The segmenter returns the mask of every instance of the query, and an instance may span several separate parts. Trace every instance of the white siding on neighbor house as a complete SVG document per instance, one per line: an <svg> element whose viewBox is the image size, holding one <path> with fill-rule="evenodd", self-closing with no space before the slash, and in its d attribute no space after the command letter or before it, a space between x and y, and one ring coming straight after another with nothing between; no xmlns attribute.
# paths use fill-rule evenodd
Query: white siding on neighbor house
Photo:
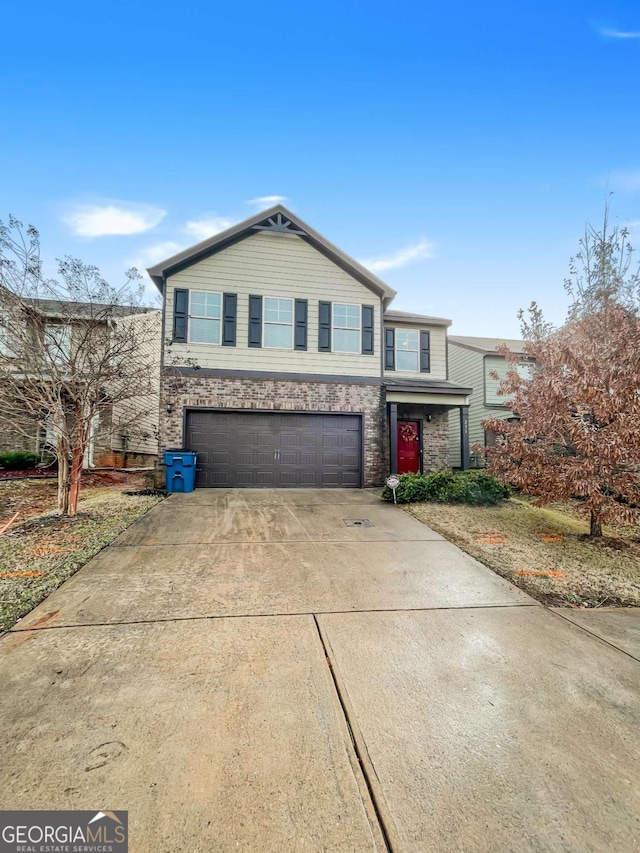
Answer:
<svg viewBox="0 0 640 853"><path fill-rule="evenodd" d="M160 376L161 312L155 311L148 314L134 315L118 320L120 324L132 323L141 328L140 334L141 348L140 359L150 366L150 383L153 388L153 393L142 395L114 405L112 413L111 434L111 450L127 450L127 452L156 454L158 450L159 396ZM125 442L125 436L130 437Z"/></svg>
<svg viewBox="0 0 640 853"><path fill-rule="evenodd" d="M485 433L481 423L487 420L497 418L505 419L512 416L512 412L504 407L505 398L497 396L496 392L499 382L490 378L489 374L494 369L500 376L505 370L506 360L500 356L486 356L482 353L458 345L449 340L449 379L453 382L473 389L470 399L469 414L469 433L472 458L474 444L485 446ZM451 410L449 414L449 461L453 468L461 465L460 451L460 435L459 410ZM485 375L487 379L487 390L494 405L485 405Z"/></svg>
<svg viewBox="0 0 640 853"><path fill-rule="evenodd" d="M430 372L391 370L385 370L385 378L437 380L447 380L446 343L447 339L446 328L441 326L419 326L397 322L385 322L385 327L403 330L418 331L418 347L419 345L419 334L421 330L430 332ZM418 354L418 365L419 363L419 352Z"/></svg>
<svg viewBox="0 0 640 853"><path fill-rule="evenodd" d="M353 375L375 378L381 375L380 298L298 236L258 232L170 276L166 283L166 316L164 365L188 363L192 358L202 368L323 374L330 375ZM166 343L171 339L174 295L175 288L238 294L235 347L189 343ZM308 300L307 351L248 347L248 312L250 295ZM374 355L318 352L318 301L340 302L374 306Z"/></svg>

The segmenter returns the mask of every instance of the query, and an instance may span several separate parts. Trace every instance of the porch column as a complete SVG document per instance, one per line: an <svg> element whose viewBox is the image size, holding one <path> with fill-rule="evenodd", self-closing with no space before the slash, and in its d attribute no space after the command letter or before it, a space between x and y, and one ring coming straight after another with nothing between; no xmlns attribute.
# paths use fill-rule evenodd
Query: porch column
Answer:
<svg viewBox="0 0 640 853"><path fill-rule="evenodd" d="M460 449L461 469L465 471L470 470L470 457L469 434L469 406L461 406L459 410L460 412Z"/></svg>
<svg viewBox="0 0 640 853"><path fill-rule="evenodd" d="M398 413L398 403L389 403L389 417L390 443L390 473L395 474L397 473L398 461L398 447L397 443L398 433L397 429Z"/></svg>

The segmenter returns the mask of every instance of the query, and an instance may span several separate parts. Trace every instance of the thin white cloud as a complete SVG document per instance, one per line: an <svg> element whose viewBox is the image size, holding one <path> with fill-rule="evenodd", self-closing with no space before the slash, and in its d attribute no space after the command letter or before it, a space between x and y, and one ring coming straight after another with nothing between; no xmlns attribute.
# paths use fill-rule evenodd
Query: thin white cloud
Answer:
<svg viewBox="0 0 640 853"><path fill-rule="evenodd" d="M230 227L232 222L220 217L210 215L198 220L189 220L181 229L186 237L170 240L160 241L138 250L136 254L127 261L129 266L134 266L141 272L185 249L193 243L193 239L200 241Z"/></svg>
<svg viewBox="0 0 640 853"><path fill-rule="evenodd" d="M640 39L640 31L625 31L603 27L599 27L598 32L603 36L607 38L620 39Z"/></svg>
<svg viewBox="0 0 640 853"><path fill-rule="evenodd" d="M405 267L416 261L433 257L435 247L433 243L424 238L416 243L387 256L383 256L359 262L366 268L374 272L382 272L387 270Z"/></svg>
<svg viewBox="0 0 640 853"><path fill-rule="evenodd" d="M282 203L287 200L287 197L279 195L267 195L269 196L258 197L247 201L246 204L262 207L267 207Z"/></svg>
<svg viewBox="0 0 640 853"><path fill-rule="evenodd" d="M187 222L184 227L184 231L188 234L196 237L199 242L205 239L229 228L233 223L232 221L224 218L213 215L208 215L198 220L192 220Z"/></svg>
<svg viewBox="0 0 640 853"><path fill-rule="evenodd" d="M633 170L621 170L612 172L608 177L607 184L614 192L633 193L640 192L640 168Z"/></svg>
<svg viewBox="0 0 640 853"><path fill-rule="evenodd" d="M142 273L149 267L154 265L170 257L185 248L184 244L168 240L160 242L139 250L136 255L127 261L128 267L135 267Z"/></svg>
<svg viewBox="0 0 640 853"><path fill-rule="evenodd" d="M213 215L208 215L200 219L187 221L180 231L186 236L175 239L160 241L138 250L135 256L129 258L128 262L129 266L134 266L141 272L154 265L168 258L192 245L195 238L198 242L224 230L232 225L232 221Z"/></svg>
<svg viewBox="0 0 640 853"><path fill-rule="evenodd" d="M63 217L63 221L68 225L76 236L91 238L118 235L131 235L145 232L155 227L167 215L165 210L149 205L139 204L120 201L107 201L109 202L76 205Z"/></svg>

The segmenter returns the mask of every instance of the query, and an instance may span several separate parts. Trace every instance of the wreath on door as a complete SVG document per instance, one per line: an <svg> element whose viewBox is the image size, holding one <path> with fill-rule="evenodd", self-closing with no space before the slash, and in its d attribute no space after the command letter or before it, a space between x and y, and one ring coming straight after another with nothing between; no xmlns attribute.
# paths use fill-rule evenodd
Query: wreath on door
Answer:
<svg viewBox="0 0 640 853"><path fill-rule="evenodd" d="M417 441L419 437L417 431L409 424L405 424L400 427L399 431L402 441L407 442Z"/></svg>

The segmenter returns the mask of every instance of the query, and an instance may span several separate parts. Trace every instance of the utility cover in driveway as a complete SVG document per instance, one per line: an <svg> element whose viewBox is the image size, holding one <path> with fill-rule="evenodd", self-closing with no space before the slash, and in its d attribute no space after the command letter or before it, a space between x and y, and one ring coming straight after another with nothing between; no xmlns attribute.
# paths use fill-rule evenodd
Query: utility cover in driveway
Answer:
<svg viewBox="0 0 640 853"><path fill-rule="evenodd" d="M312 414L204 411L192 410L187 414L186 447L198 452L196 482L197 487L310 487L360 487L362 478L362 430L361 417L357 415L332 415Z"/></svg>

